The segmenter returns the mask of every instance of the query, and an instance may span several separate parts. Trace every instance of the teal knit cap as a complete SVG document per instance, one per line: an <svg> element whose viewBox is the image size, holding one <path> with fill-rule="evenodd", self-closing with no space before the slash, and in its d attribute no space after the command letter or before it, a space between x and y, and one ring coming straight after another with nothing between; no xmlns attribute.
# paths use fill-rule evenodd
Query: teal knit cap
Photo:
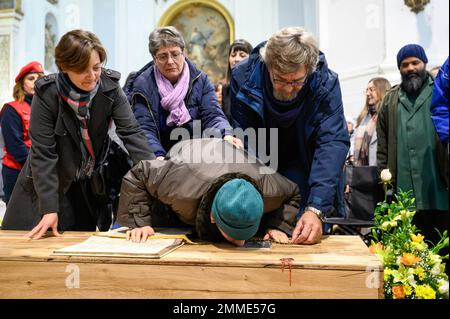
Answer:
<svg viewBox="0 0 450 319"><path fill-rule="evenodd" d="M225 183L217 192L213 201L212 208L212 213L217 225L222 231L233 239L238 240L246 240L251 238L257 233L263 213L263 198L256 188L249 182L243 179L236 178Z"/></svg>

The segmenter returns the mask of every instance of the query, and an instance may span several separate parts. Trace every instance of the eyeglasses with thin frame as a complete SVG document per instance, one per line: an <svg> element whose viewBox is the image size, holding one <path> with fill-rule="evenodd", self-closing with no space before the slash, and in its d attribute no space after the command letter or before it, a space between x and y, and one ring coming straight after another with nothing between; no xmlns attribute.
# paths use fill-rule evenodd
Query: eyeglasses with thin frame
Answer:
<svg viewBox="0 0 450 319"><path fill-rule="evenodd" d="M183 52L181 51L177 51L173 52L165 53L158 55L155 56L155 57L158 62L163 63L167 63L169 59L169 55L172 59L172 60L177 61L183 54Z"/></svg>
<svg viewBox="0 0 450 319"><path fill-rule="evenodd" d="M372 93L376 92L376 88L374 87L368 87L368 89L367 87L365 91L363 91L364 96L365 95L369 93L369 92Z"/></svg>
<svg viewBox="0 0 450 319"><path fill-rule="evenodd" d="M273 75L271 75L273 83L274 84L282 86L288 86L299 87L303 87L306 83L306 79L303 81L288 81L277 79L275 79Z"/></svg>

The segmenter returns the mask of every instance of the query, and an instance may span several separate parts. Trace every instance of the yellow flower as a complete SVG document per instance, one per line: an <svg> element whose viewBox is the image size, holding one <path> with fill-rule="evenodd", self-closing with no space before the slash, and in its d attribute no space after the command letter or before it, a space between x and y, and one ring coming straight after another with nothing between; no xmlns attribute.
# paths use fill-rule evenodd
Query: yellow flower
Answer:
<svg viewBox="0 0 450 319"><path fill-rule="evenodd" d="M402 299L404 298L406 294L404 290L404 286L401 285L397 285L392 287L392 292L395 300L396 299Z"/></svg>
<svg viewBox="0 0 450 319"><path fill-rule="evenodd" d="M383 272L384 272L384 281L389 281L389 276L390 278L393 274L392 269L388 268L385 268Z"/></svg>
<svg viewBox="0 0 450 319"><path fill-rule="evenodd" d="M422 251L426 249L427 248L427 244L424 242L412 242L411 245L412 248L418 251Z"/></svg>
<svg viewBox="0 0 450 319"><path fill-rule="evenodd" d="M379 242L375 244L373 244L369 247L370 251L372 254L376 254L377 252L382 250L383 249L383 245Z"/></svg>
<svg viewBox="0 0 450 319"><path fill-rule="evenodd" d="M380 226L382 230L386 231L387 230L390 228L390 222L386 221L387 222L383 222L381 226Z"/></svg>
<svg viewBox="0 0 450 319"><path fill-rule="evenodd" d="M430 265L439 264L443 261L442 260L440 256L436 254L430 253L429 256L429 263Z"/></svg>
<svg viewBox="0 0 450 319"><path fill-rule="evenodd" d="M398 225L397 222L398 221L393 220L395 221L392 221L388 224L390 224L390 227L394 228Z"/></svg>
<svg viewBox="0 0 450 319"><path fill-rule="evenodd" d="M414 265L422 260L421 258L414 255L410 253L403 253L402 257L400 258L400 262L406 266L410 266Z"/></svg>
<svg viewBox="0 0 450 319"><path fill-rule="evenodd" d="M426 284L424 285L420 285L416 286L415 293L416 293L416 297L420 299L435 299L436 297L436 293L433 289L433 288Z"/></svg>
<svg viewBox="0 0 450 319"><path fill-rule="evenodd" d="M404 285L404 289L406 296L410 296L412 294L412 290L411 286L407 285Z"/></svg>
<svg viewBox="0 0 450 319"><path fill-rule="evenodd" d="M412 242L419 243L423 242L424 236L420 234L414 235L416 234L411 234L411 239L414 241Z"/></svg>
<svg viewBox="0 0 450 319"><path fill-rule="evenodd" d="M402 221L406 221L408 218L408 211L406 210L402 210L398 216L399 216L399 217Z"/></svg>
<svg viewBox="0 0 450 319"><path fill-rule="evenodd" d="M408 211L407 216L408 218L412 218L416 213L416 211Z"/></svg>
<svg viewBox="0 0 450 319"><path fill-rule="evenodd" d="M423 280L425 277L425 271L422 267L418 267L414 270L414 274L418 276L420 280Z"/></svg>

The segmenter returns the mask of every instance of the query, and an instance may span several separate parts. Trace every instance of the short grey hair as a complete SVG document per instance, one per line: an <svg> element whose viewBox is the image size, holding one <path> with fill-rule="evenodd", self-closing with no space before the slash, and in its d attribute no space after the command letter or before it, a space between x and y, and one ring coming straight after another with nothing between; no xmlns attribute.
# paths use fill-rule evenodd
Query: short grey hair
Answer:
<svg viewBox="0 0 450 319"><path fill-rule="evenodd" d="M301 27L286 27L274 34L260 51L263 60L268 68L269 69L274 69L283 74L296 72L300 65L305 65L307 69L308 75L312 74L315 70L318 62L320 53L317 42L312 34Z"/></svg>
<svg viewBox="0 0 450 319"><path fill-rule="evenodd" d="M161 47L168 46L176 46L180 47L183 52L185 47L185 42L183 37L179 31L175 27L171 26L167 26L165 27L161 27L156 29L150 33L149 38L149 50L151 55L155 58L156 53Z"/></svg>

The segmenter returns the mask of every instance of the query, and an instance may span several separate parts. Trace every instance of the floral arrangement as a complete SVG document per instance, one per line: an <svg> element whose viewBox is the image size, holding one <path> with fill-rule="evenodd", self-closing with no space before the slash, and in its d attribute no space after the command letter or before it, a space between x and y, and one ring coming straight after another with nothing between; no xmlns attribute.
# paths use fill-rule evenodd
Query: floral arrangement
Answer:
<svg viewBox="0 0 450 319"><path fill-rule="evenodd" d="M388 204L386 194L384 202L379 203L375 211L375 225L372 229L372 239L370 248L371 252L377 254L384 266L384 291L386 299L449 299L449 286L448 277L445 273L445 264L443 260L448 259L448 255L443 257L438 254L441 249L449 245L449 241L446 230L441 236L441 240L434 247L426 242L425 238L417 231L416 226L412 224L412 219L415 213L414 199L409 192L400 192L395 195L395 200ZM391 175L388 170L382 170L381 179L386 193L390 185Z"/></svg>

